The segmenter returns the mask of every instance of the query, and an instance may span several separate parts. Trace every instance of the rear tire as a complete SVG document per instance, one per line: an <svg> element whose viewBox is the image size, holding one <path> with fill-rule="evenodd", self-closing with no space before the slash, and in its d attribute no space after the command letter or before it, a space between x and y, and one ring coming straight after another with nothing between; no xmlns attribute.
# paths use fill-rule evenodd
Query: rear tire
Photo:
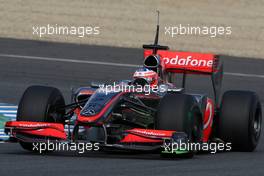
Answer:
<svg viewBox="0 0 264 176"><path fill-rule="evenodd" d="M232 143L232 150L237 151L242 151L249 152L253 151L256 147L258 143L260 136L261 132L262 114L261 105L258 97L255 92L245 91L227 91L223 96L221 105L220 110L219 118L218 135L220 139L227 143L228 142Z"/></svg>
<svg viewBox="0 0 264 176"><path fill-rule="evenodd" d="M62 106L66 105L63 97L61 93L58 89L52 87L42 86L31 86L26 89L19 103L17 114L17 121L21 121L42 122L49 122L64 123L64 121L63 117L65 112L64 110L56 111L55 112L55 107ZM24 149L32 151L33 147L33 144L31 143L20 141L20 144Z"/></svg>
<svg viewBox="0 0 264 176"><path fill-rule="evenodd" d="M156 120L156 129L163 130L174 130L180 132L185 132L187 135L190 143L191 142L200 143L202 140L203 127L202 114L198 105L194 97L190 95L184 94L177 94L167 93L161 100L158 109Z"/></svg>

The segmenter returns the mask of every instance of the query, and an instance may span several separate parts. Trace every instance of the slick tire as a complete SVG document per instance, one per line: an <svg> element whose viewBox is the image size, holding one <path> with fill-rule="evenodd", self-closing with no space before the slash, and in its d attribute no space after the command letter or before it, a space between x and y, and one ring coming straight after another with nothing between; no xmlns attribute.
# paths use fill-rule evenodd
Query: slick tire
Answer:
<svg viewBox="0 0 264 176"><path fill-rule="evenodd" d="M197 102L193 96L185 94L179 94L167 93L161 100L158 108L155 125L156 129L163 130L174 130L180 132L185 132L187 135L190 142L200 143L202 141L203 127L202 114L198 105Z"/></svg>
<svg viewBox="0 0 264 176"><path fill-rule="evenodd" d="M262 115L262 111L260 102L258 97L255 92L245 91L239 91L231 90L233 91L228 91L224 93L221 104L219 116L218 136L225 142L230 142L232 147L232 151L240 151L249 152L254 151L259 141L261 132Z"/></svg>
<svg viewBox="0 0 264 176"><path fill-rule="evenodd" d="M56 110L55 112L55 107L64 106L65 102L63 97L60 91L56 88L44 86L31 86L26 89L20 101L18 106L17 117L17 121L21 121L44 122L49 122L64 123L64 119L63 119L65 111L66 110ZM24 149L32 151L33 146L32 143L24 142L20 141L20 144Z"/></svg>

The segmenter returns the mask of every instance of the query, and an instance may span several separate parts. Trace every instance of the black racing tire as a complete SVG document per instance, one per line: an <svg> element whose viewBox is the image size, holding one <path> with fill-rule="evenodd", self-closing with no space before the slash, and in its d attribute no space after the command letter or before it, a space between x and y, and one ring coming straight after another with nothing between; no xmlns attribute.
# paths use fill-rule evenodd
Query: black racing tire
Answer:
<svg viewBox="0 0 264 176"><path fill-rule="evenodd" d="M231 90L233 91L228 91L224 93L221 104L219 115L218 137L227 143L231 143L233 151L240 151L249 152L254 151L259 141L261 133L262 113L261 104L258 97L256 93L249 91L241 91Z"/></svg>
<svg viewBox="0 0 264 176"><path fill-rule="evenodd" d="M19 103L17 115L17 121L23 121L44 122L56 122L60 123L64 122L63 116L64 114L64 110L57 112L53 114L55 112L50 112L57 106L64 106L65 102L63 97L60 91L56 88L44 86L31 86L26 89Z"/></svg>
<svg viewBox="0 0 264 176"><path fill-rule="evenodd" d="M55 107L61 106L65 106L65 102L63 97L60 91L56 88L44 86L31 86L26 89L20 101L18 106L17 117L17 121L21 121L44 122L49 122L64 123L64 115L65 111L64 110L56 111L55 113ZM32 151L33 147L33 144L31 143L20 141L21 146L25 149L28 150Z"/></svg>
<svg viewBox="0 0 264 176"><path fill-rule="evenodd" d="M203 127L202 114L197 102L192 95L183 94L167 93L160 101L157 113L155 124L155 128L161 130L174 130L180 132L185 132L187 135L190 142L200 143L202 140L203 131Z"/></svg>

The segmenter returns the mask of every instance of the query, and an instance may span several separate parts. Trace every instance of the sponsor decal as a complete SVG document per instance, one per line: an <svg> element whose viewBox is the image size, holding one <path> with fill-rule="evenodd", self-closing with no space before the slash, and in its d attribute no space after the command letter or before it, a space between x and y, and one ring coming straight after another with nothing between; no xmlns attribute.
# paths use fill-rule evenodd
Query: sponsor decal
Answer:
<svg viewBox="0 0 264 176"><path fill-rule="evenodd" d="M47 127L50 125L48 124L42 124L36 123L38 124L17 124L21 127Z"/></svg>
<svg viewBox="0 0 264 176"><path fill-rule="evenodd" d="M206 129L210 124L210 128L212 125L213 111L213 105L210 103L208 103L206 108L206 112L208 112L209 113L208 118L208 119L204 125L204 129Z"/></svg>
<svg viewBox="0 0 264 176"><path fill-rule="evenodd" d="M200 67L212 67L213 65L213 60L197 59L191 57L193 56L187 56L186 58L182 57L179 57L177 54L176 56L172 58L164 57L163 60L165 64L177 65L181 66L185 66Z"/></svg>
<svg viewBox="0 0 264 176"><path fill-rule="evenodd" d="M173 51L159 50L157 53L160 57L162 63L165 69L180 70L184 70L184 69L192 71L198 71L207 73L211 73L216 71L214 68L217 61L215 54L205 53L184 52L180 51ZM145 58L153 53L151 50L144 50L144 56Z"/></svg>
<svg viewBox="0 0 264 176"><path fill-rule="evenodd" d="M132 129L133 130L128 130L128 132L137 133L145 135L154 136L164 136L162 137L167 136L168 136L170 132L168 130L168 133L163 132L161 131L157 131L157 132L153 130L149 131L151 130L146 130Z"/></svg>

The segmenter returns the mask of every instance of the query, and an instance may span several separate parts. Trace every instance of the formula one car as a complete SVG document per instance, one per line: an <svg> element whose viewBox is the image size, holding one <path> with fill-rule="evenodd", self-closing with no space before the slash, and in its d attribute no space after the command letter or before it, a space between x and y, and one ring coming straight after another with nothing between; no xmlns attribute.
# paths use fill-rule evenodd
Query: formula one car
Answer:
<svg viewBox="0 0 264 176"><path fill-rule="evenodd" d="M66 105L62 94L57 88L42 86L30 86L24 93L19 103L16 121L8 121L5 126L5 132L11 135L11 140L19 142L23 148L32 151L34 142L45 142L49 141L58 142L72 141L76 142L87 141L100 144L101 149L160 152L162 154L180 155L187 154L191 156L198 150L190 149L173 148L173 144L208 143L216 142L230 143L233 151L253 151L256 147L260 138L262 117L260 101L256 93L249 91L230 90L224 93L221 103L219 103L221 85L223 74L223 65L218 56L211 54L172 51L166 46L158 45L159 24L158 23L154 45L143 45L144 51L144 66L136 71L132 80L119 81L114 87L120 86L117 91L107 85L98 85L94 84L88 87L81 87L72 93L72 103ZM211 80L214 93L214 98L208 97L206 93L196 94L185 91L185 83L186 77L191 74L200 75L207 75ZM174 84L173 76L182 75L182 81L180 86ZM143 87L140 92L135 88ZM149 87L150 91L146 91L145 87Z"/></svg>

